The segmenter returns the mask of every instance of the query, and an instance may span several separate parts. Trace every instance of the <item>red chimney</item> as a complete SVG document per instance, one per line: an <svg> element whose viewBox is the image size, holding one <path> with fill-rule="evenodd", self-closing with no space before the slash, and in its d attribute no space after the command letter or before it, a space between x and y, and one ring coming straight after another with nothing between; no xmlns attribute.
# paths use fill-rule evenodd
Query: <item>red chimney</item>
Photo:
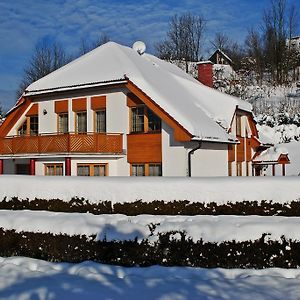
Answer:
<svg viewBox="0 0 300 300"><path fill-rule="evenodd" d="M207 86L212 88L213 86L213 63L210 61L202 61L204 62L199 62L197 63L198 69L198 80L203 84Z"/></svg>

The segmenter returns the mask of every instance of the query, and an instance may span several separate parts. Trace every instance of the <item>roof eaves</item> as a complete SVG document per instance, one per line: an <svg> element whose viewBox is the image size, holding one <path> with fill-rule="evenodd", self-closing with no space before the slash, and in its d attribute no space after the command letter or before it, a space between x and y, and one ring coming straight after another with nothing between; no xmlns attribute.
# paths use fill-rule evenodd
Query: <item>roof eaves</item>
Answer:
<svg viewBox="0 0 300 300"><path fill-rule="evenodd" d="M24 96L30 96L35 95L52 92L63 91L77 89L89 87L93 87L109 85L118 84L127 83L127 79L125 77L123 78L105 81L95 82L79 84L67 86L54 87L50 88L27 91L26 89L23 95Z"/></svg>

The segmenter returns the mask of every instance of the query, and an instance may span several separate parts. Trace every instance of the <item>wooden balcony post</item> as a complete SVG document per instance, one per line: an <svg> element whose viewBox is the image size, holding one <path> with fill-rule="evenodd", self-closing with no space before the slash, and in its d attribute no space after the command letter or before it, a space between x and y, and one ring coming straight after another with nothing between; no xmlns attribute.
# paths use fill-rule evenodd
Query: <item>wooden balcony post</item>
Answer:
<svg viewBox="0 0 300 300"><path fill-rule="evenodd" d="M3 175L3 166L4 162L3 159L0 159L0 175Z"/></svg>
<svg viewBox="0 0 300 300"><path fill-rule="evenodd" d="M285 164L282 164L282 176L285 176L286 175L285 168Z"/></svg>
<svg viewBox="0 0 300 300"><path fill-rule="evenodd" d="M272 176L275 176L275 164L273 164L272 167Z"/></svg>
<svg viewBox="0 0 300 300"><path fill-rule="evenodd" d="M71 159L70 157L66 157L65 160L65 176L71 176Z"/></svg>
<svg viewBox="0 0 300 300"><path fill-rule="evenodd" d="M35 159L30 159L30 175L35 175Z"/></svg>

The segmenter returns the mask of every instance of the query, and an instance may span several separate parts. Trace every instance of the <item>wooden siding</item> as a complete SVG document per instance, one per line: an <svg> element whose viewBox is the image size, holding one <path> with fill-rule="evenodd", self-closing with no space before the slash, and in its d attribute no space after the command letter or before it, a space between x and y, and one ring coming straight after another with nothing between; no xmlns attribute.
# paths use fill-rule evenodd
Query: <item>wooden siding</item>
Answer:
<svg viewBox="0 0 300 300"><path fill-rule="evenodd" d="M246 138L246 160L247 162L251 161L252 157L252 149L251 138Z"/></svg>
<svg viewBox="0 0 300 300"><path fill-rule="evenodd" d="M244 138L238 138L240 142L241 143L237 144L237 154L236 152L237 158L237 162L241 162L245 161L245 145Z"/></svg>
<svg viewBox="0 0 300 300"><path fill-rule="evenodd" d="M96 110L105 109L106 107L106 96L94 96L96 97L91 97L91 108L92 110Z"/></svg>
<svg viewBox="0 0 300 300"><path fill-rule="evenodd" d="M101 133L79 134L69 133L71 134L49 134L34 136L19 136L3 138L0 138L0 155L7 155L31 153L112 153L123 154L123 134L105 134Z"/></svg>
<svg viewBox="0 0 300 300"><path fill-rule="evenodd" d="M136 107L138 105L144 104L139 98L132 93L128 93L127 96L127 106L130 107Z"/></svg>
<svg viewBox="0 0 300 300"><path fill-rule="evenodd" d="M0 137L5 137L24 113L31 103L32 102L28 99L21 98L23 99L18 102L18 105L20 106L16 107L13 111L12 110L1 125L0 128ZM1 150L1 146L0 148Z"/></svg>
<svg viewBox="0 0 300 300"><path fill-rule="evenodd" d="M60 113L67 113L68 111L68 100L62 100L58 101L55 101L55 113L59 114Z"/></svg>
<svg viewBox="0 0 300 300"><path fill-rule="evenodd" d="M127 134L127 158L129 163L157 163L162 162L162 138L161 133L147 133L143 134Z"/></svg>
<svg viewBox="0 0 300 300"><path fill-rule="evenodd" d="M289 164L290 162L290 161L287 154L281 154L278 160L278 163L281 164Z"/></svg>
<svg viewBox="0 0 300 300"><path fill-rule="evenodd" d="M38 103L34 103L36 104L33 104L26 114L26 116L31 116L38 115Z"/></svg>
<svg viewBox="0 0 300 300"><path fill-rule="evenodd" d="M228 144L228 162L232 162L235 161L235 145L230 144L229 146Z"/></svg>
<svg viewBox="0 0 300 300"><path fill-rule="evenodd" d="M82 111L86 111L87 107L86 102L87 104L86 98L80 98L76 99L72 99L72 110L75 112Z"/></svg>

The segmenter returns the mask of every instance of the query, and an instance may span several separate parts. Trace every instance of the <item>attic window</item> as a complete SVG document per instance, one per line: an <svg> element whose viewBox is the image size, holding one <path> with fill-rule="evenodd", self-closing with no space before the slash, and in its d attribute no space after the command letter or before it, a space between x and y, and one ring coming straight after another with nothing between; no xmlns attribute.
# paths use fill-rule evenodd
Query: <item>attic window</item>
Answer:
<svg viewBox="0 0 300 300"><path fill-rule="evenodd" d="M161 132L161 119L152 111L144 105L139 105L131 108L131 132L134 133Z"/></svg>

